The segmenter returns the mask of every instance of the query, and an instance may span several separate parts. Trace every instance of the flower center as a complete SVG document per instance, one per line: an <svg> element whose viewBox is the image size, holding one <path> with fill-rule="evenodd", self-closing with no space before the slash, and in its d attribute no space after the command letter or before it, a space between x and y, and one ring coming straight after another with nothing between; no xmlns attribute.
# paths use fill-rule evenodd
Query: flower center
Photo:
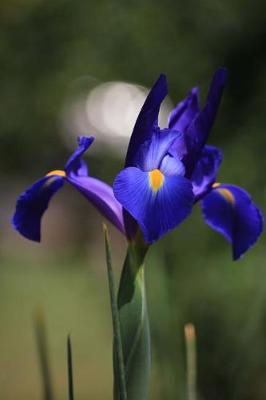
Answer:
<svg viewBox="0 0 266 400"><path fill-rule="evenodd" d="M159 169L155 169L149 172L149 184L153 192L157 192L161 187L163 184L164 180L164 176Z"/></svg>
<svg viewBox="0 0 266 400"><path fill-rule="evenodd" d="M58 175L56 176L66 177L66 175L65 171L61 170L55 170L51 171L45 175L47 176Z"/></svg>

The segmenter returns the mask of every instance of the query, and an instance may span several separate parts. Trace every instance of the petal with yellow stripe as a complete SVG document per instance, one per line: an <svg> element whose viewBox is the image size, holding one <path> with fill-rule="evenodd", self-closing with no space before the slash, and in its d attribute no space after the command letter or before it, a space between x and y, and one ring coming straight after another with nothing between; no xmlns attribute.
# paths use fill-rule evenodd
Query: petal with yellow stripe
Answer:
<svg viewBox="0 0 266 400"><path fill-rule="evenodd" d="M157 240L168 231L174 228L182 222L190 213L192 209L194 198L190 181L183 176L173 175L169 176L163 175L161 171L155 170L148 172L143 171L135 167L128 167L121 171L116 178L113 185L115 197L122 205L134 218L139 224L147 242L151 243Z"/></svg>
<svg viewBox="0 0 266 400"><path fill-rule="evenodd" d="M263 217L258 207L252 200L249 194L244 190L235 185L225 184L214 184L213 188L209 194L205 196L202 202L202 209L204 218L206 223L215 230L223 235L232 245L233 260L240 258L252 245L254 245L261 233L263 228Z"/></svg>
<svg viewBox="0 0 266 400"><path fill-rule="evenodd" d="M19 196L16 206L16 210L12 221L14 228L25 237L31 240L40 242L41 237L41 220L43 215L47 208L52 197L63 185L65 180L63 176L59 174L50 174L37 181L29 188Z"/></svg>

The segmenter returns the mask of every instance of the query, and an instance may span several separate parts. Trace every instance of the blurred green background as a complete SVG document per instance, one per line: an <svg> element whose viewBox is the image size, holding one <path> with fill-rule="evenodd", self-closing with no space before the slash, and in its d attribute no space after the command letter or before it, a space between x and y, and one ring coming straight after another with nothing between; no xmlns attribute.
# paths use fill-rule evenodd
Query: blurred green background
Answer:
<svg viewBox="0 0 266 400"><path fill-rule="evenodd" d="M17 195L28 185L51 169L61 168L74 147L74 136L81 133L93 133L88 122L88 97L91 90L104 82L119 81L150 87L160 72L167 73L172 103L182 99L192 85L200 85L203 100L212 74L219 65L229 69L229 81L210 141L224 150L224 160L219 179L245 187L264 211L266 198L265 116L266 96L266 8L265 1L236 0L175 1L140 1L0 0L0 124L1 158L0 305L0 400L42 400L42 388L33 325L33 314L40 306L45 311L55 399L66 399L66 336L70 331L73 343L76 399L112 399L112 337L101 223L102 219L78 193L67 186L55 197L43 222L43 239L41 244L32 243L19 236L9 225ZM147 261L147 280L153 350L153 370L150 399L186 399L185 368L184 323L195 323L198 339L198 382L199 400L266 400L266 298L265 233L252 251L237 263L232 263L229 245L203 223L199 207L195 207L193 214L180 228L169 234L151 249ZM88 154L91 174L111 183L116 173L123 164L124 136L121 146L114 145L116 132L114 127ZM117 277L127 245L121 235L110 227ZM120 132L126 100L121 110L107 102L107 117Z"/></svg>

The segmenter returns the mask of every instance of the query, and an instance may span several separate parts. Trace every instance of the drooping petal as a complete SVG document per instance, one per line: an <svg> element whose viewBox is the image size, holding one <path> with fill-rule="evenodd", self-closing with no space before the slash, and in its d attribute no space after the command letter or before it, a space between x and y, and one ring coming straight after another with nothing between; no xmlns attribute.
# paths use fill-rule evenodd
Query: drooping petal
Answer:
<svg viewBox="0 0 266 400"><path fill-rule="evenodd" d="M64 182L64 177L59 175L49 175L37 181L33 185L20 195L17 201L15 213L12 220L13 225L16 230L28 239L35 241L40 241L41 234L40 231L42 217L47 208L51 198L62 186Z"/></svg>
<svg viewBox="0 0 266 400"><path fill-rule="evenodd" d="M137 221L140 226L146 241L151 243L157 240L168 231L174 228L184 220L191 213L194 198L191 183L185 178L181 176L165 176L158 170L146 172L134 167L130 167L121 171L117 176L114 182L114 192L117 199L123 206Z"/></svg>
<svg viewBox="0 0 266 400"><path fill-rule="evenodd" d="M112 188L107 184L95 178L88 176L86 165L81 159L82 154L89 148L95 138L91 137L83 137L78 137L78 147L66 164L67 178L66 178L68 182L82 193L100 212L103 215L123 233L125 232L122 213L122 206L117 201L114 196Z"/></svg>
<svg viewBox="0 0 266 400"><path fill-rule="evenodd" d="M142 144L151 137L154 129L158 128L158 117L160 106L163 100L167 94L167 83L165 75L160 75L160 76L151 89L137 118L130 141L126 157L125 166L131 166L136 153L141 145Z"/></svg>
<svg viewBox="0 0 266 400"><path fill-rule="evenodd" d="M186 98L177 104L175 108L171 112L169 116L169 120L168 124L169 128L185 133L187 128L199 112L199 91L197 87L196 87L191 90Z"/></svg>
<svg viewBox="0 0 266 400"><path fill-rule="evenodd" d="M73 174L81 176L87 176L88 172L86 163L81 160L81 157L87 150L93 142L94 141L94 137L92 136L88 137L84 136L80 136L79 138L78 136L78 147L70 157L65 165L65 170L68 175Z"/></svg>
<svg viewBox="0 0 266 400"><path fill-rule="evenodd" d="M202 201L202 209L204 218L206 223L215 230L221 233L232 245L233 259L236 260L248 250L256 241L262 232L263 226L263 218L260 211L247 192L237 186L226 184L221 185L217 184L214 188Z"/></svg>
<svg viewBox="0 0 266 400"><path fill-rule="evenodd" d="M159 168L162 161L166 154L167 154L173 143L178 141L183 143L183 135L179 132L168 129L161 130L158 128L152 135L150 140L148 140L140 146L139 150L136 154L134 161L134 166L143 170L148 171L154 169Z"/></svg>
<svg viewBox="0 0 266 400"><path fill-rule="evenodd" d="M210 190L212 185L216 181L216 177L222 160L222 152L217 148L213 146L206 145L203 149L200 157L196 165L191 178L193 187L193 191L195 196L195 200L198 200Z"/></svg>
<svg viewBox="0 0 266 400"><path fill-rule="evenodd" d="M186 133L186 140L188 151L185 163L187 167L188 172L188 176L191 176L196 162L207 139L214 122L218 109L223 91L226 82L227 76L227 71L223 68L219 68L214 75L210 87L207 98L206 104L202 111L198 115L191 123L188 127Z"/></svg>
<svg viewBox="0 0 266 400"><path fill-rule="evenodd" d="M123 234L125 231L123 220L122 208L121 204L117 201L114 195L112 187L98 179L92 177L76 176L68 176L67 181L78 190L95 206L97 210L119 229Z"/></svg>

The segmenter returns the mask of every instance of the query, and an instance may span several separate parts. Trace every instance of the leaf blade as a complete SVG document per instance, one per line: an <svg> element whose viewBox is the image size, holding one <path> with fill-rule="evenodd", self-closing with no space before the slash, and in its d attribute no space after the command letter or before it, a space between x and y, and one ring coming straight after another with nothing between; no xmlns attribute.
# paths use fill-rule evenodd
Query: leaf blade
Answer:
<svg viewBox="0 0 266 400"><path fill-rule="evenodd" d="M72 348L70 335L68 335L67 340L67 363L68 381L68 399L70 400L74 400L74 387L73 374L72 355Z"/></svg>
<svg viewBox="0 0 266 400"><path fill-rule="evenodd" d="M110 298L112 319L113 328L114 344L114 379L118 382L119 388L119 398L122 400L127 400L127 395L126 382L122 343L120 321L118 308L116 299L116 295L115 282L112 264L111 248L109 238L108 231L106 225L103 225L105 244L106 261L108 280Z"/></svg>

